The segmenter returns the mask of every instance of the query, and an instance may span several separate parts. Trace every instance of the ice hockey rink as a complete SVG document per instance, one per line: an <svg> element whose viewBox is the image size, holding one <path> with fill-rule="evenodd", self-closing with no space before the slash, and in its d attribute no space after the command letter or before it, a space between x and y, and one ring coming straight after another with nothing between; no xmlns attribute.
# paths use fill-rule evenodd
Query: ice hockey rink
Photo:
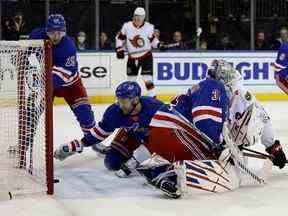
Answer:
<svg viewBox="0 0 288 216"><path fill-rule="evenodd" d="M221 216L225 215L242 216L256 216L287 215L288 209L287 203L288 189L288 166L282 170L274 169L266 184L267 185L243 187L234 191L220 194L205 193L192 195L176 200L166 198L157 191L144 184L145 181L140 177L126 178L119 178L112 173L106 170L103 165L103 158L87 148L83 153L69 158L63 162L55 161L55 175L61 182L55 185L55 194L52 196L38 196L21 198L0 202L0 215L19 216L80 216L105 215L132 216L185 215ZM73 115L68 106L54 106L54 140L55 146L67 141L77 138L81 138L81 132L77 125ZM288 102L263 102L264 106L270 114L275 130L276 135L286 147L286 153L288 153ZM108 105L95 105L93 107L97 120L100 120L103 112Z"/></svg>

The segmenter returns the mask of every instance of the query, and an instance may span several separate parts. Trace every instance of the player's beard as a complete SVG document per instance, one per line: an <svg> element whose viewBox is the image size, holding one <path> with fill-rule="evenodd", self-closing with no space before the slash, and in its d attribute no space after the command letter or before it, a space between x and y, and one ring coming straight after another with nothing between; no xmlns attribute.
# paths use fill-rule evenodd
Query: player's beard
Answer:
<svg viewBox="0 0 288 216"><path fill-rule="evenodd" d="M118 103L123 114L125 115L129 115L133 114L133 111L134 113L136 107L139 103L139 101L134 99L130 99L126 98L127 99L118 99Z"/></svg>

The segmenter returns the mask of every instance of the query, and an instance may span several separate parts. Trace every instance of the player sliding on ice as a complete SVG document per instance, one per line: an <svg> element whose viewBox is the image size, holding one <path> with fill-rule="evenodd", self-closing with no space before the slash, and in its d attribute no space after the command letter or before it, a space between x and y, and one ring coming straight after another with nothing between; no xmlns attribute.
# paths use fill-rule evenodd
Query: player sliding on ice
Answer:
<svg viewBox="0 0 288 216"><path fill-rule="evenodd" d="M118 86L115 93L117 100L117 102L109 106L106 110L101 121L97 125L92 132L92 136L97 138L97 143L101 143L106 138L117 128L121 128L112 142L111 147L106 154L105 161L105 166L110 170L116 171L122 169L126 170L123 166L127 160L131 158L134 150L142 143L146 143L149 135L149 124L156 111L164 104L156 99L149 97L141 96L141 88L135 81L125 81ZM84 147L92 145L84 139L80 140L76 140L62 145L57 148L54 155L56 159L63 160L73 154L82 152L83 148ZM76 142L79 145L75 145Z"/></svg>
<svg viewBox="0 0 288 216"><path fill-rule="evenodd" d="M156 97L155 87L153 81L153 63L152 48L159 48L160 50L164 50L168 48L167 45L161 44L154 34L154 26L148 22L145 22L145 18L146 14L144 8L139 7L135 9L133 16L133 20L128 22L124 23L120 32L116 37L116 54L118 59L124 59L124 50L126 45L128 53L127 70L127 74L128 80L135 81L137 78L140 69L141 67L141 74L147 90L148 92L148 96L152 97Z"/></svg>

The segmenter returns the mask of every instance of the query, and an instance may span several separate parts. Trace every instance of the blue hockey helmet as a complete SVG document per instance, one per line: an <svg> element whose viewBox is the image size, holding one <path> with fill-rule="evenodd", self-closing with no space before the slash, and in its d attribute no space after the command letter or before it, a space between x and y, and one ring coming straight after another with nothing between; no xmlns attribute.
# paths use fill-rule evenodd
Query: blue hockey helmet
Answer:
<svg viewBox="0 0 288 216"><path fill-rule="evenodd" d="M141 95L141 88L137 82L131 81L126 81L122 83L117 86L115 94L117 98L131 98L140 97Z"/></svg>
<svg viewBox="0 0 288 216"><path fill-rule="evenodd" d="M47 32L56 31L66 32L66 23L64 17L60 14L53 14L49 15L46 25L46 30Z"/></svg>

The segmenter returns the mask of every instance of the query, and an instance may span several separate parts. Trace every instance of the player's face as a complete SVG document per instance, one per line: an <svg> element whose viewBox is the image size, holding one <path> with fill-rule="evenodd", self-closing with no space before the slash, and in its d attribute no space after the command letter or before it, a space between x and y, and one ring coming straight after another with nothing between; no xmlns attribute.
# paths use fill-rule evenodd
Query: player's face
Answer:
<svg viewBox="0 0 288 216"><path fill-rule="evenodd" d="M49 38L54 45L57 45L61 40L63 36L63 32L59 31L50 31L52 32L47 32L47 34Z"/></svg>
<svg viewBox="0 0 288 216"><path fill-rule="evenodd" d="M282 39L283 40L287 40L288 36L288 31L285 29L283 29L282 31L281 29L280 36Z"/></svg>
<svg viewBox="0 0 288 216"><path fill-rule="evenodd" d="M126 115L131 113L131 112L134 108L133 101L135 100L128 98L118 98L117 100L121 110L122 110L123 114Z"/></svg>
<svg viewBox="0 0 288 216"><path fill-rule="evenodd" d="M141 26L142 25L144 21L144 17L142 16L134 16L133 19L134 24L137 26Z"/></svg>
<svg viewBox="0 0 288 216"><path fill-rule="evenodd" d="M174 41L176 42L180 42L182 39L182 34L180 32L176 31L173 36Z"/></svg>

